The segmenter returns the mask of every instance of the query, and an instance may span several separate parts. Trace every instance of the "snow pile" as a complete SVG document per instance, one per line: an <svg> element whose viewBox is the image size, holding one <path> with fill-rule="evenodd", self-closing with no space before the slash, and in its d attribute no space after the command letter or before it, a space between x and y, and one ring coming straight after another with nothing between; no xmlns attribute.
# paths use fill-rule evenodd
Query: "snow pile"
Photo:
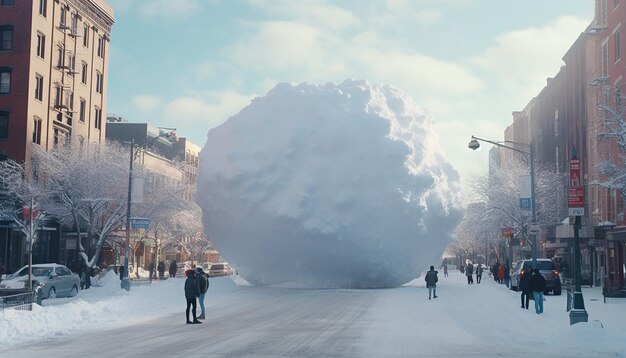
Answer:
<svg viewBox="0 0 626 358"><path fill-rule="evenodd" d="M438 263L442 253L460 216L460 205L458 175L446 160L434 132L432 119L406 95L394 87L349 80L339 85L279 84L264 97L256 99L238 114L209 132L206 144L201 154L198 188L198 201L203 210L205 230L221 253L237 268L241 276L256 285L363 288L396 287L409 281L430 265Z"/></svg>

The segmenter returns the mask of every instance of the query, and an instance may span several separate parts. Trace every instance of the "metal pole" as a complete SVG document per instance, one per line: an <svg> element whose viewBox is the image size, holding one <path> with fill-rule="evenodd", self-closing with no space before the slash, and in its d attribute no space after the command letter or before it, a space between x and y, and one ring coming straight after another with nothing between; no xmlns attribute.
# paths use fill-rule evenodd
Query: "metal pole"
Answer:
<svg viewBox="0 0 626 358"><path fill-rule="evenodd" d="M124 268L124 272L123 277L121 283L121 288L130 291L129 270L129 261L130 239L130 223L131 207L132 185L132 176L134 156L134 139L131 139L130 149L129 172L128 189L127 202L126 225L125 252Z"/></svg>
<svg viewBox="0 0 626 358"><path fill-rule="evenodd" d="M533 144L533 140L530 143L530 159L531 193L531 214L532 216L531 225L536 225L537 222L535 197L536 193L535 182L535 152ZM535 269L537 268L537 247L536 232L531 230L532 252L532 268Z"/></svg>
<svg viewBox="0 0 626 358"><path fill-rule="evenodd" d="M573 307L570 311L569 315L570 319L570 325L581 322L588 322L588 314L585 309L581 286L581 268L580 261L581 257L580 248L579 231L581 227L581 216L575 216L574 227L574 282L575 284L573 302ZM573 147L571 159L577 159L576 151Z"/></svg>
<svg viewBox="0 0 626 358"><path fill-rule="evenodd" d="M32 286L32 261L33 239L34 233L33 220L33 216L34 198L31 197L31 201L29 211L29 237L30 235L29 242L29 276L28 280L29 284L29 291L32 291L33 287Z"/></svg>

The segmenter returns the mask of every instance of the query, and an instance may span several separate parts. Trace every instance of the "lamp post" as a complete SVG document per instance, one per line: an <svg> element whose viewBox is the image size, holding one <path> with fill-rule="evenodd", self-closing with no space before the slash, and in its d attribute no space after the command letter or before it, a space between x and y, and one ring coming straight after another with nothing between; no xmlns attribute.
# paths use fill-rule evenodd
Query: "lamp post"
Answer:
<svg viewBox="0 0 626 358"><path fill-rule="evenodd" d="M143 141L137 144L137 149L135 152L135 146L134 137L130 142L129 176L128 181L127 208L125 230L126 228L125 247L124 272L121 282L121 288L130 291L129 268L130 235L131 206L133 175L133 163L136 156L143 147L163 136L172 134L177 129L173 128L163 128L159 127L159 129L165 129L170 131L168 132L160 132L158 136L144 139Z"/></svg>
<svg viewBox="0 0 626 358"><path fill-rule="evenodd" d="M576 147L573 147L570 162L570 182L568 188L568 207L569 215L574 217L574 240L573 244L574 256L574 285L573 306L569 313L570 325L581 322L588 322L588 314L585 309L583 296L581 288L581 258L579 232L581 228L581 217L584 213L584 193L581 184L581 178L580 162L577 157Z"/></svg>
<svg viewBox="0 0 626 358"><path fill-rule="evenodd" d="M519 143L510 141L504 141L504 143L510 143L514 145L522 145L530 148L528 152L514 147L508 146L498 142L476 137L472 135L471 140L468 145L468 148L475 150L480 147L479 141L488 143L523 154L529 158L530 164L530 174L531 196L530 200L531 220L531 228L530 232L532 245L532 268L537 269L537 248L536 231L532 226L536 225L537 217L536 217L535 194L535 158L534 147L532 141L528 144Z"/></svg>

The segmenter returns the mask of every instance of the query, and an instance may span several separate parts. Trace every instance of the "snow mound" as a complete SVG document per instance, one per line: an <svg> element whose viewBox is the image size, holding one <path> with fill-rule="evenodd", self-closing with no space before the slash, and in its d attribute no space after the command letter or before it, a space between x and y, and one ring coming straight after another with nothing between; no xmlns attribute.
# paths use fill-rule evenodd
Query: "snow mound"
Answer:
<svg viewBox="0 0 626 358"><path fill-rule="evenodd" d="M437 264L461 213L458 174L446 160L433 128L432 118L399 89L388 85L376 85L363 81L348 80L343 83L321 85L280 83L264 97L256 98L239 113L208 133L206 145L201 153L197 200L203 211L205 230L221 253L237 268L240 275L252 284L309 287L376 288L400 286L416 277L431 264Z"/></svg>

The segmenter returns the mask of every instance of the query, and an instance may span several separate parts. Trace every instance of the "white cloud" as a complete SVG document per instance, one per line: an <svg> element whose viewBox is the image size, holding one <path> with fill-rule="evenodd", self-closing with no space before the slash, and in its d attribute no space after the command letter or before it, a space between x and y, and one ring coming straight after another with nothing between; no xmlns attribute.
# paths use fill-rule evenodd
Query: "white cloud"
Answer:
<svg viewBox="0 0 626 358"><path fill-rule="evenodd" d="M317 2L307 2L287 0L250 0L249 3L254 6L261 8L272 15L281 17L287 20L305 24L334 29L336 30L351 27L356 25L360 22L351 12L334 5Z"/></svg>
<svg viewBox="0 0 626 358"><path fill-rule="evenodd" d="M194 96L179 97L169 102L164 106L163 117L168 119L171 122L192 124L193 123L203 123L206 127L210 128L220 124L233 115L237 113L250 102L252 96L238 94L230 89L222 92L209 92Z"/></svg>
<svg viewBox="0 0 626 358"><path fill-rule="evenodd" d="M559 18L547 26L539 28L535 27L501 34L496 39L496 44L485 51L482 55L474 57L470 62L485 71L504 89L528 99L536 94L545 84L546 78L557 73L562 62L561 58L588 24L588 20L575 17L568 16Z"/></svg>
<svg viewBox="0 0 626 358"><path fill-rule="evenodd" d="M139 5L139 12L146 17L164 17L169 19L173 17L176 18L182 18L192 14L201 7L198 0L149 0L151 1L146 1Z"/></svg>
<svg viewBox="0 0 626 358"><path fill-rule="evenodd" d="M158 108L161 102L161 99L155 96L149 95L138 95L133 97L132 104L138 109L143 112L150 112Z"/></svg>

